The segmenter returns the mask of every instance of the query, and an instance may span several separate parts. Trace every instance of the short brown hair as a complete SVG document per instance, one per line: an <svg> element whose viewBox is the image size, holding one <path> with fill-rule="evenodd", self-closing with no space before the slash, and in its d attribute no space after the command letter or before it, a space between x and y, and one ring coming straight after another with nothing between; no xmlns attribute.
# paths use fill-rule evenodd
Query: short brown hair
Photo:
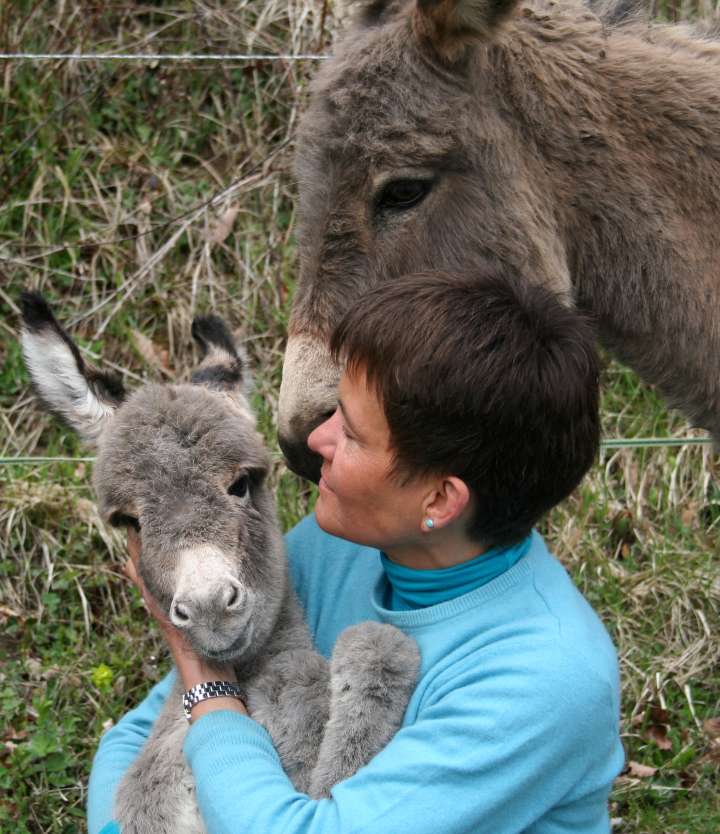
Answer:
<svg viewBox="0 0 720 834"><path fill-rule="evenodd" d="M454 475L465 481L475 498L475 508L469 534L487 546L513 543L528 534L541 515L566 497L576 487L596 457L599 440L598 362L593 329L585 317L561 303L551 291L513 276L505 276L489 266L469 274L427 273L409 275L376 287L356 302L332 333L331 350L335 358L345 361L350 372L363 371L384 408L395 453L395 473L405 478L432 473Z"/></svg>

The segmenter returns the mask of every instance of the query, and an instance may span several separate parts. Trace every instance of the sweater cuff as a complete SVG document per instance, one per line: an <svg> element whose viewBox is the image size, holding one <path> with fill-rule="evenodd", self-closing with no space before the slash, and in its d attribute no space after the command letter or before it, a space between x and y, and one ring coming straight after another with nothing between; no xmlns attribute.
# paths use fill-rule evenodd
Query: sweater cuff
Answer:
<svg viewBox="0 0 720 834"><path fill-rule="evenodd" d="M193 770L200 764L206 773L212 770L220 771L227 765L233 766L242 761L255 758L259 752L265 753L280 765L280 760L267 731L258 723L251 718L231 710L219 710L206 714L191 724L183 745L183 751ZM229 750L228 740L231 736L233 744ZM224 761L229 758L229 762Z"/></svg>

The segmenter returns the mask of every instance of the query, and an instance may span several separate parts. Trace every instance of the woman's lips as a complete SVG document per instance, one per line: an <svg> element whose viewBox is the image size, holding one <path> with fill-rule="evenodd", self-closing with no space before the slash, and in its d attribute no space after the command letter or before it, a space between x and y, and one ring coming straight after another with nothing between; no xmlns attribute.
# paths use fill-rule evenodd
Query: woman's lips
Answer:
<svg viewBox="0 0 720 834"><path fill-rule="evenodd" d="M325 490L329 492L333 492L332 488L329 485L325 477L324 473L321 468L321 477L318 485L321 490Z"/></svg>

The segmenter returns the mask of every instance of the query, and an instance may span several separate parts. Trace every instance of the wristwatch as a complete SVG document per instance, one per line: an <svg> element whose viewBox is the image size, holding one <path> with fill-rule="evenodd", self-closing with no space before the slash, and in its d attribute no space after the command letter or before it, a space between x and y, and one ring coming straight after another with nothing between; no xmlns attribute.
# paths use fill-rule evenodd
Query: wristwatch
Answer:
<svg viewBox="0 0 720 834"><path fill-rule="evenodd" d="M243 692L240 687L227 681L208 681L197 684L183 694L183 705L185 716L189 723L191 719L191 711L194 706L201 702L212 698L223 697L232 697L242 701L243 699Z"/></svg>

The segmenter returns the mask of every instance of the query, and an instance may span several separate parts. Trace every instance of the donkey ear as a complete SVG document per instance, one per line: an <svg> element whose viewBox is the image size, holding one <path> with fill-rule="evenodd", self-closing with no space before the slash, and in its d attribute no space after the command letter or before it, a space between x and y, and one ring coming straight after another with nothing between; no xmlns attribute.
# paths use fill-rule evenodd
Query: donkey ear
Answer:
<svg viewBox="0 0 720 834"><path fill-rule="evenodd" d="M497 28L509 18L519 4L521 0L416 0L417 4L416 22L418 33L421 37L430 41L440 55L449 60L455 60L464 54L466 46L475 41L487 41L491 40Z"/></svg>
<svg viewBox="0 0 720 834"><path fill-rule="evenodd" d="M358 23L365 26L372 26L380 24L401 10L404 0L337 0L333 5L336 27L343 29L354 23Z"/></svg>
<svg viewBox="0 0 720 834"><path fill-rule="evenodd" d="M85 363L76 345L58 323L46 302L39 294L26 292L21 295L22 324L21 339L24 357L34 388L45 407L78 433L85 442L93 446L125 396L125 391L120 380L114 376L96 371Z"/></svg>
<svg viewBox="0 0 720 834"><path fill-rule="evenodd" d="M214 315L197 317L193 320L191 333L201 350L202 361L191 377L192 383L205 385L211 389L231 393L242 399L244 409L249 410L247 399L251 382L246 355L235 343L231 333L222 319Z"/></svg>

